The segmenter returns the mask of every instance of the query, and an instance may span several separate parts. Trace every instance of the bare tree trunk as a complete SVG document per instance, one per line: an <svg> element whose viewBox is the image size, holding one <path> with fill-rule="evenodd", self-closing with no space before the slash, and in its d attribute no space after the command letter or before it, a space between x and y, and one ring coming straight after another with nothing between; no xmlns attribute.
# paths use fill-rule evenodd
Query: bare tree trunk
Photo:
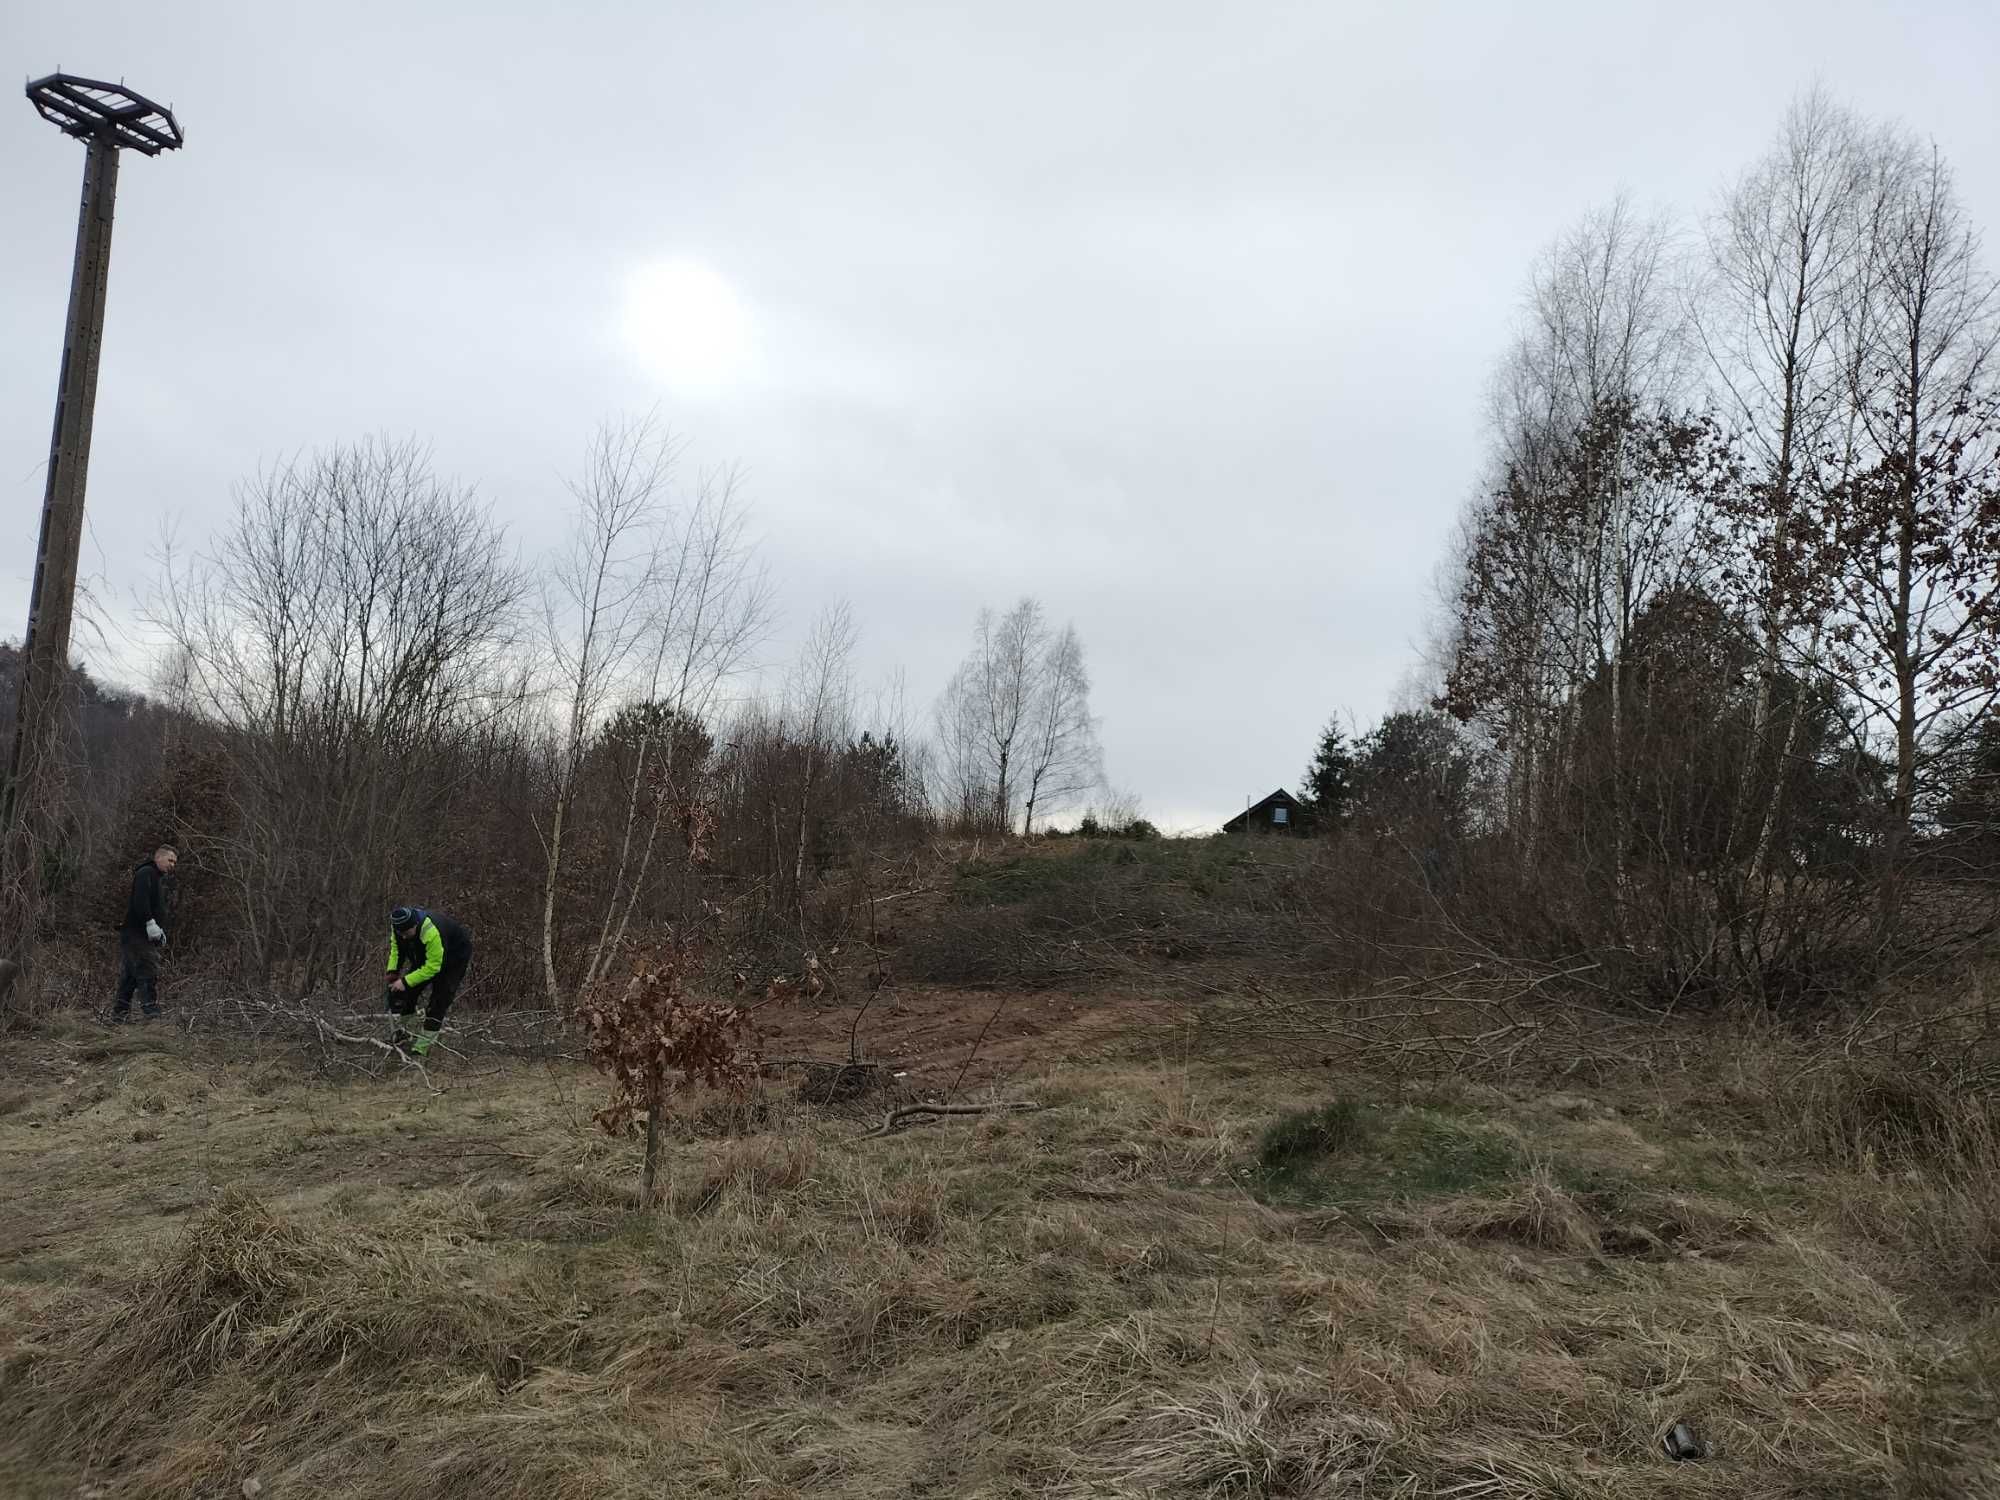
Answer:
<svg viewBox="0 0 2000 1500"><path fill-rule="evenodd" d="M804 756L790 876L793 916L802 935L805 930L804 894L810 820L814 794L827 756L834 745L843 742L850 726L851 686L848 671L857 634L849 605L839 602L824 610L810 633L788 690L788 716L794 717Z"/></svg>
<svg viewBox="0 0 2000 1500"><path fill-rule="evenodd" d="M653 1095L648 1105L642 1175L641 1212L648 1215L653 1212L656 1199L655 1189L660 1140L661 1115L664 1105L664 1089L656 1083Z"/></svg>
<svg viewBox="0 0 2000 1500"><path fill-rule="evenodd" d="M1631 540L1621 515L1622 484L1614 477L1619 493L1614 497L1611 544L1616 549L1615 622L1608 662L1610 756L1613 785L1613 889L1615 931L1622 946L1631 946L1631 894L1630 851L1633 817L1630 793L1633 770L1627 750L1626 709L1624 687L1632 606L1629 555ZM1612 469L1615 476L1619 465L1614 458Z"/></svg>
<svg viewBox="0 0 2000 1500"><path fill-rule="evenodd" d="M805 932L804 891L808 826L817 762L817 747L809 731L806 748L797 820L792 887L795 921L801 934Z"/></svg>
<svg viewBox="0 0 2000 1500"><path fill-rule="evenodd" d="M656 797L639 863L628 891L615 934L604 949L602 962L608 963L610 956L623 948L632 916L642 892L655 847L665 801L664 797Z"/></svg>
<svg viewBox="0 0 2000 1500"><path fill-rule="evenodd" d="M1879 904L1879 924L1885 938L1893 926L1901 905L1904 860L1914 817L1917 779L1917 653L1922 647L1911 642L1912 597L1914 588L1915 476L1913 464L1906 464L1899 520L1891 622L1891 661L1896 683L1896 775L1892 813L1885 843ZM1918 449L1914 405L1909 439L1912 461Z"/></svg>
<svg viewBox="0 0 2000 1500"><path fill-rule="evenodd" d="M1800 509L1815 493L1821 442L1839 393L1840 335L1851 308L1859 224L1857 195L1862 145L1858 121L1815 91L1793 104L1775 148L1735 189L1712 228L1711 245L1721 293L1704 333L1714 369L1752 443L1761 448L1765 479L1738 517L1748 555L1763 573L1754 603L1761 636L1757 684L1729 853L1740 859L1747 840L1751 877L1761 879L1767 872L1786 766L1796 743L1797 707L1785 730L1778 758L1772 765L1774 698L1782 676L1785 635L1813 611L1793 529L1801 523ZM1767 788L1759 780L1766 764L1775 778Z"/></svg>
<svg viewBox="0 0 2000 1500"><path fill-rule="evenodd" d="M564 1010L554 962L553 947L554 916L560 877L565 815L565 799L559 795L554 810L547 857L541 927L541 955L546 995L551 1009L559 1011Z"/></svg>

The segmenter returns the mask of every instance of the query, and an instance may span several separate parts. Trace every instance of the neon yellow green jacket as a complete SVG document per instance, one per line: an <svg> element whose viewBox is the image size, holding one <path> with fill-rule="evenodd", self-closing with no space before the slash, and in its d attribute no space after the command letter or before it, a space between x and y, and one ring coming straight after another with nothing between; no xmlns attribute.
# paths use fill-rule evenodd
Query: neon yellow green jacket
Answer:
<svg viewBox="0 0 2000 1500"><path fill-rule="evenodd" d="M444 941L434 921L426 915L418 931L424 950L424 962L404 976L405 987L414 987L429 981L439 973L443 966L445 954ZM392 929L386 972L393 974L398 968L400 960L398 938Z"/></svg>

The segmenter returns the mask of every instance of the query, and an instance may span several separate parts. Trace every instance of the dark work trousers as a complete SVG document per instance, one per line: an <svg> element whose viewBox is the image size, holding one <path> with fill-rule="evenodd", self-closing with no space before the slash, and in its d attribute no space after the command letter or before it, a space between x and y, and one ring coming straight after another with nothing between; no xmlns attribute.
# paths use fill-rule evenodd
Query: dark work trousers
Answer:
<svg viewBox="0 0 2000 1500"><path fill-rule="evenodd" d="M469 969L471 954L469 950L461 954L450 954L437 974L429 981L417 987L392 995L393 1010L400 1016L410 1016L421 1002L425 1010L425 1029L431 1031L440 1030L446 1014Z"/></svg>
<svg viewBox="0 0 2000 1500"><path fill-rule="evenodd" d="M114 1011L118 1015L128 1015L133 994L138 993L145 1016L160 1015L157 993L158 950L143 931L121 930L119 934L121 969Z"/></svg>

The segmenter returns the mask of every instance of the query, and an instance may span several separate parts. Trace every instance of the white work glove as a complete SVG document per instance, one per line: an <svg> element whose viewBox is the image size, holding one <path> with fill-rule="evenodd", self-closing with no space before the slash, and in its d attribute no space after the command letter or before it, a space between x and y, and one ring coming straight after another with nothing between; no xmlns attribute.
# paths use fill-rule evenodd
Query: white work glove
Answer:
<svg viewBox="0 0 2000 1500"><path fill-rule="evenodd" d="M145 930L149 941L158 944L165 944L166 936L156 920L148 919Z"/></svg>

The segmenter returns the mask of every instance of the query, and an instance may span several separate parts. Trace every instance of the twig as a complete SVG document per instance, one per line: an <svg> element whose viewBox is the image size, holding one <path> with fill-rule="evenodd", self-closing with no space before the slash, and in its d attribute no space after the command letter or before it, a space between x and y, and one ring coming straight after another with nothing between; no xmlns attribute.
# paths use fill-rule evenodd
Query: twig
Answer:
<svg viewBox="0 0 2000 1500"><path fill-rule="evenodd" d="M871 905L904 899L911 896L936 892L946 888L938 886L921 886L912 889L885 895L864 898Z"/></svg>
<svg viewBox="0 0 2000 1500"><path fill-rule="evenodd" d="M311 1012L299 1012L291 1014L302 1015L311 1021L318 1030L322 1040L330 1039L344 1043L373 1046L401 1065L415 1070L421 1077L425 1087L434 1094L443 1092L432 1081L423 1063L401 1048L377 1038L353 1035L339 1030ZM268 1007L278 1014L288 1014L273 1007Z"/></svg>
<svg viewBox="0 0 2000 1500"><path fill-rule="evenodd" d="M993 1010L976 1038L959 1070L946 1094L947 1100L954 1097L958 1088L984 1040L1009 998L1008 992L1003 991Z"/></svg>
<svg viewBox="0 0 2000 1500"><path fill-rule="evenodd" d="M376 1037L355 1034L344 1031L321 1015L303 1007L291 1008L271 1003L238 998L236 1003L241 1011L258 1010L276 1018L309 1024L322 1044L332 1041L350 1045L371 1047L399 1065L414 1070L420 1077L426 1090L435 1095L441 1095L443 1091L430 1077L424 1064L402 1048Z"/></svg>
<svg viewBox="0 0 2000 1500"><path fill-rule="evenodd" d="M874 977L876 982L872 984L868 996L857 1009L849 1030L849 1058L851 1063L859 1064L858 1033L861 1023L874 1000L887 986L887 976L878 959Z"/></svg>
<svg viewBox="0 0 2000 1500"><path fill-rule="evenodd" d="M881 1126L856 1138L861 1139L881 1138L898 1132L906 1122L922 1117L975 1115L995 1111L1010 1111L1025 1112L1038 1110L1043 1107L1037 1102L1019 1100L967 1105L943 1104L914 1104L891 1109L886 1115Z"/></svg>

